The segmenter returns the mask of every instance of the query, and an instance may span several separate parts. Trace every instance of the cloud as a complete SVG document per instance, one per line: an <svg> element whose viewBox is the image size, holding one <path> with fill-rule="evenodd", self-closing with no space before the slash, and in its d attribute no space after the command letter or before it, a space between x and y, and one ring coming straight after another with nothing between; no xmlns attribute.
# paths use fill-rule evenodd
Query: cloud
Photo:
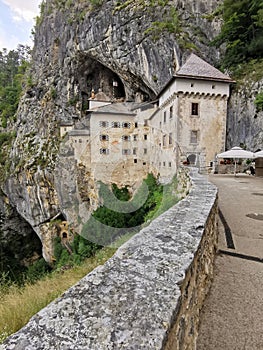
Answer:
<svg viewBox="0 0 263 350"><path fill-rule="evenodd" d="M39 13L39 5L41 2L41 0L31 0L27 1L15 0L2 0L2 2L10 8L12 15L13 20L17 22L18 21L34 22L33 21L33 20Z"/></svg>

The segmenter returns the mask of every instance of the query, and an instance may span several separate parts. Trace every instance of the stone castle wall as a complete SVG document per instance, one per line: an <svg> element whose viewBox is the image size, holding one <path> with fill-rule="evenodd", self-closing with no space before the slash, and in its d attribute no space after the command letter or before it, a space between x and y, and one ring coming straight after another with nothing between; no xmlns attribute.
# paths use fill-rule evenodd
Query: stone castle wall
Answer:
<svg viewBox="0 0 263 350"><path fill-rule="evenodd" d="M191 176L191 188L188 196L157 218L122 246L118 250L112 258L89 274L55 301L35 315L24 328L9 338L0 346L0 350L15 349L76 349L80 350L139 349L194 349L198 332L199 313L213 277L213 266L217 243L217 189L204 178L192 171ZM182 191L188 191L189 182L184 177Z"/></svg>

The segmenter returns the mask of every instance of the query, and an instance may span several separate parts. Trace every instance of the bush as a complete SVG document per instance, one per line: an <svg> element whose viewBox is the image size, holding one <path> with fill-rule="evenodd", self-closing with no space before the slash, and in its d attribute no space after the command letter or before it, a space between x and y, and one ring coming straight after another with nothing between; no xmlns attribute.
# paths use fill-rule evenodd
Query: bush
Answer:
<svg viewBox="0 0 263 350"><path fill-rule="evenodd" d="M257 112L262 111L263 111L263 91L261 92L259 92L256 96L255 101L254 99L254 103L256 107Z"/></svg>
<svg viewBox="0 0 263 350"><path fill-rule="evenodd" d="M35 262L35 263L28 267L27 272L26 270L25 277L26 281L33 283L35 282L41 278L49 272L50 272L50 267L46 261L42 258L41 259Z"/></svg>

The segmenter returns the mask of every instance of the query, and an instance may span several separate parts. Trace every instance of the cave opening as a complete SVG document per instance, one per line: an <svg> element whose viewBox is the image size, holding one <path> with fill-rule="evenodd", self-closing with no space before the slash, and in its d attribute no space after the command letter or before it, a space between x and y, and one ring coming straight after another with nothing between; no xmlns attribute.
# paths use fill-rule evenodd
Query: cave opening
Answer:
<svg viewBox="0 0 263 350"><path fill-rule="evenodd" d="M76 71L76 80L80 90L82 106L82 110L86 109L88 104L88 100L92 95L92 90L95 94L102 93L106 95L108 100L115 101L126 101L125 87L120 77L114 72L99 62L93 59L84 56L79 59L78 64Z"/></svg>

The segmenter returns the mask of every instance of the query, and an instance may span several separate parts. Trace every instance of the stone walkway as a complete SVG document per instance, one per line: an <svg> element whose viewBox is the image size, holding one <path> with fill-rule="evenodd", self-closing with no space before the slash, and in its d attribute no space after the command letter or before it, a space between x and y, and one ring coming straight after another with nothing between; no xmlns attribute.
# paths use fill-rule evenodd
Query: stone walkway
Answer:
<svg viewBox="0 0 263 350"><path fill-rule="evenodd" d="M263 350L263 178L260 178L242 174L237 176L231 175L211 175L208 180L212 182L219 188L219 208L222 214L219 224L219 253L216 259L214 281L201 314L200 333L197 344L197 350Z"/></svg>

